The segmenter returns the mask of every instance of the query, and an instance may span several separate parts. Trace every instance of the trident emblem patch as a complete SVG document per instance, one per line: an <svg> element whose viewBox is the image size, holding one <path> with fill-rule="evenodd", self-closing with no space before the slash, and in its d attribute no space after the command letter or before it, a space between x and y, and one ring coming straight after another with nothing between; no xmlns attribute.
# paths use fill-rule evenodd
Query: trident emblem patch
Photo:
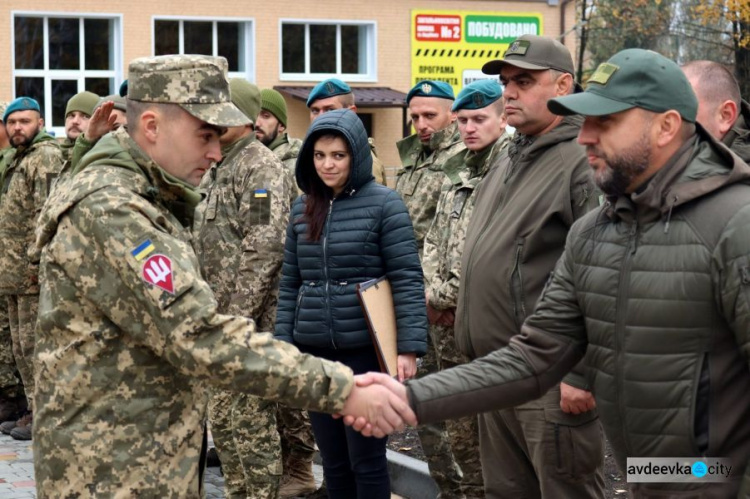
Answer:
<svg viewBox="0 0 750 499"><path fill-rule="evenodd" d="M158 287L163 290L174 295L174 286L172 276L172 263L170 258L164 255L156 254L147 259L144 263L142 270L142 278L148 283Z"/></svg>

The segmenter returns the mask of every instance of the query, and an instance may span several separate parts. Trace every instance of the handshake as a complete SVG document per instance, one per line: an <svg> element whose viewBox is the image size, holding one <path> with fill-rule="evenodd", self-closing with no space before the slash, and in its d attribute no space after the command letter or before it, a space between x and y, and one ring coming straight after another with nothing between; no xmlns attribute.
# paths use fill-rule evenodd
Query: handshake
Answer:
<svg viewBox="0 0 750 499"><path fill-rule="evenodd" d="M344 423L365 436L371 436L382 438L396 431L403 429L406 423L413 426L417 424L417 418L408 402L406 388L403 384L383 373L370 372L362 375L355 376L355 384L346 401L343 410L336 417L344 417Z"/></svg>

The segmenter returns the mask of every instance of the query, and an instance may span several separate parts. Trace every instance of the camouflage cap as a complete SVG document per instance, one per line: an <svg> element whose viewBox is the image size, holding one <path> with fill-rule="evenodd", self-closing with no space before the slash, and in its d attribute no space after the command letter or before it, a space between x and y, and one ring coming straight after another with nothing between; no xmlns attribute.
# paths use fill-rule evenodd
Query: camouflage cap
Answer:
<svg viewBox="0 0 750 499"><path fill-rule="evenodd" d="M197 55L169 55L163 56L139 58L132 61L129 66L127 99L144 102L177 104L194 117L213 125L222 127L241 126L250 123L249 118L242 113L231 101L227 72L228 64L225 58Z"/></svg>
<svg viewBox="0 0 750 499"><path fill-rule="evenodd" d="M678 112L685 121L695 122L698 105L698 101L686 76L675 62L653 51L641 49L627 49L617 53L599 66L589 79L585 92L551 99L547 103L548 110L557 115L579 114L586 116L600 116L617 113L636 107L658 113L674 110Z"/></svg>

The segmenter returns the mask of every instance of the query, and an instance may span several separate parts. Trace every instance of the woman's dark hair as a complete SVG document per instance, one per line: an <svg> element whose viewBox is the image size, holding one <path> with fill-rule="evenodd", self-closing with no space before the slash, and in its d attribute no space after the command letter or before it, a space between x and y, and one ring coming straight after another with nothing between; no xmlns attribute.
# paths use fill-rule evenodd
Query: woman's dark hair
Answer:
<svg viewBox="0 0 750 499"><path fill-rule="evenodd" d="M305 167L312 167L313 173L310 177L311 181L305 204L304 218L308 225L308 238L312 241L319 241L321 236L331 203L334 197L332 189L326 185L318 176L314 166L314 148L310 161L310 165ZM313 141L313 145L321 139L330 139L341 138L344 142L351 157L352 152L351 147L346 138L342 133L334 130L328 130L322 129L320 133L312 136L307 139Z"/></svg>

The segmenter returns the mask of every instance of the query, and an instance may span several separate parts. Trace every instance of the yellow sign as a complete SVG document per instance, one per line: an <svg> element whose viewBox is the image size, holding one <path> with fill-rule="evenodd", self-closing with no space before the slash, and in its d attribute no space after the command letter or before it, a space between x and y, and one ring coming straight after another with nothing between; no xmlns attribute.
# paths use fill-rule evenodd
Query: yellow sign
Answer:
<svg viewBox="0 0 750 499"><path fill-rule="evenodd" d="M478 11L447 11L418 9L412 11L411 33L412 47L412 86L423 80L440 80L450 83L456 93L467 84L479 79L496 78L482 73L481 68L488 61L501 58L512 41L525 34L543 35L542 15L538 13L513 13Z"/></svg>

